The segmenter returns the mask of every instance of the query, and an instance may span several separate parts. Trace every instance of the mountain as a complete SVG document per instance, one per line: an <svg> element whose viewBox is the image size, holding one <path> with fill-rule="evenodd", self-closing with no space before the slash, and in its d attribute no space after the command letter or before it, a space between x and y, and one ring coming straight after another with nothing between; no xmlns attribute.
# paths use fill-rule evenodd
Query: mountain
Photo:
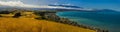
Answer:
<svg viewBox="0 0 120 32"><path fill-rule="evenodd" d="M92 11L99 12L119 12L114 10L108 9L100 9L98 10L94 10Z"/></svg>
<svg viewBox="0 0 120 32"><path fill-rule="evenodd" d="M55 6L64 7L75 8L82 8L82 7L71 5L47 5L50 6Z"/></svg>
<svg viewBox="0 0 120 32"><path fill-rule="evenodd" d="M89 10L83 10L79 12L96 12L97 13L102 12L106 12L109 13L107 12L111 13L109 12L116 13L120 13L120 12L115 10L109 9L95 9L91 10L87 11Z"/></svg>

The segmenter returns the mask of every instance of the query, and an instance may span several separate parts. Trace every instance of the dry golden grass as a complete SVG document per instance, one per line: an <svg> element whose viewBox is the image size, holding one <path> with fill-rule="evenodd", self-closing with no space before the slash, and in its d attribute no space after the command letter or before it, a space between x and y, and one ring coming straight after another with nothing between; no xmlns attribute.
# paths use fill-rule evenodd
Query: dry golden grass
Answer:
<svg viewBox="0 0 120 32"><path fill-rule="evenodd" d="M46 20L38 20L33 18L39 17L31 13L28 14L27 12L27 15L24 15L24 12L23 15L21 17L17 18L12 18L11 16L9 17L8 18L9 14L7 15L1 15L3 16L7 16L5 17L0 17L0 32L96 32L96 31L82 28L68 25L54 22ZM26 14L26 13L25 12L25 14ZM10 15L11 15L11 14L10 13Z"/></svg>
<svg viewBox="0 0 120 32"><path fill-rule="evenodd" d="M58 23L53 22L45 20L38 20L31 18L7 18L1 17L0 20L0 32L96 32L96 31L82 28L78 27L76 27L64 24Z"/></svg>
<svg viewBox="0 0 120 32"><path fill-rule="evenodd" d="M0 16L8 17L15 16L13 14L0 14Z"/></svg>

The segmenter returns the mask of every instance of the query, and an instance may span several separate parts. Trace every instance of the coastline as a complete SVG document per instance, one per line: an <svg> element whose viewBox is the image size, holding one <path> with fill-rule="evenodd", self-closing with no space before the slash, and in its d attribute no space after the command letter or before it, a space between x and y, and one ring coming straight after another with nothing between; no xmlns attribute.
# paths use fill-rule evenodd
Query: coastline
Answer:
<svg viewBox="0 0 120 32"><path fill-rule="evenodd" d="M62 18L55 14L58 13L56 11L52 11L52 12L51 11L27 11L27 12L30 12L31 15L31 12L34 12L34 14L36 14L36 16L32 17L33 18L36 17L35 19L38 19L38 20L50 20L50 21L53 21L57 23L67 24L67 25L76 26L76 27L84 28L85 29L93 30L98 32L108 32L108 30L103 30L103 29L100 29L95 27L87 26L87 25L79 24L77 22L71 21L68 18ZM9 15L10 17L13 16L14 18L17 18L22 15L20 15L20 12L23 13L23 15L25 14L23 12L26 12L26 11L22 10L21 11L18 11L16 12L16 10L15 11L12 11L12 12L15 12L12 14L17 13L17 14L15 14L16 16L10 15L9 14L5 16L6 17L7 16L8 17L8 15ZM0 15L1 17L3 17ZM7 13L6 11L5 12ZM29 14L29 13L26 13ZM26 15L28 17L28 16ZM10 12L11 13L11 12ZM23 16L24 17L24 16ZM37 17L36 17L37 16Z"/></svg>
<svg viewBox="0 0 120 32"><path fill-rule="evenodd" d="M51 21L54 21L58 23L63 23L63 24L72 25L72 26L81 27L87 29L93 30L98 32L109 32L108 30L100 29L101 28L91 27L91 26L87 26L88 25L78 24L77 22L74 21L70 21L68 18L62 18L57 15L56 15L57 12L42 12L42 14L44 14L44 15L40 15L40 16L45 16L43 18L45 18L46 20L51 20ZM41 13L41 12L40 12Z"/></svg>

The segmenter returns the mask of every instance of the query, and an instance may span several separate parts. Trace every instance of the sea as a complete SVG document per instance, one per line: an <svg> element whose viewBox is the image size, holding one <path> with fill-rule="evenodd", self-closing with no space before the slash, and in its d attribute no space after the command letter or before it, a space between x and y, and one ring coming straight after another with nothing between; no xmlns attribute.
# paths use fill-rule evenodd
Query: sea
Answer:
<svg viewBox="0 0 120 32"><path fill-rule="evenodd" d="M117 12L88 12L74 11L65 11L63 12L57 12L57 15L61 17L62 18L67 18L71 20L72 21L74 21L80 24L87 25L92 27L101 28L99 29L109 30L109 32L120 32L120 13L119 12L115 13Z"/></svg>

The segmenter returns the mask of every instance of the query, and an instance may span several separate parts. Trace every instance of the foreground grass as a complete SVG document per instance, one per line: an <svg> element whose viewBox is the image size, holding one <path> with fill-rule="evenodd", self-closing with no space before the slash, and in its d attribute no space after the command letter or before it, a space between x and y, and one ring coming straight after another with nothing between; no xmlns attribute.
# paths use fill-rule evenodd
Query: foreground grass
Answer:
<svg viewBox="0 0 120 32"><path fill-rule="evenodd" d="M96 32L96 31L82 28L78 27L76 27L64 24L54 22L45 20L38 20L31 18L10 18L0 17L0 32Z"/></svg>

